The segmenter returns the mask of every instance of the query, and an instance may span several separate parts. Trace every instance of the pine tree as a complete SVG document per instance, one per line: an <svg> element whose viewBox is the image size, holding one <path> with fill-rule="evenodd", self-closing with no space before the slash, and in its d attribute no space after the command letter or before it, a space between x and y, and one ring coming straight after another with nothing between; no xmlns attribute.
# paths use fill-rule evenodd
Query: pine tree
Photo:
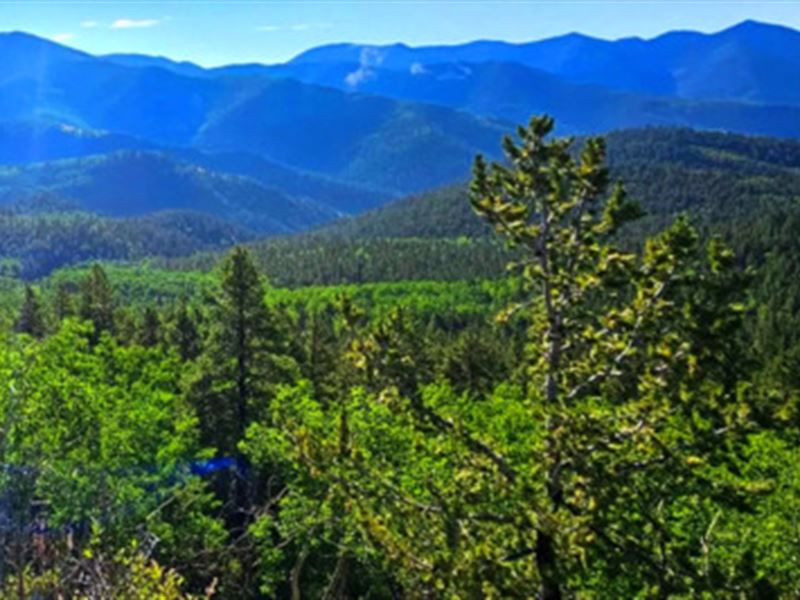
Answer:
<svg viewBox="0 0 800 600"><path fill-rule="evenodd" d="M733 254L715 239L703 251L697 233L683 217L659 235L647 241L640 256L615 248L615 232L641 214L637 205L628 199L622 184L610 185L603 139L588 139L577 158L570 153L572 139L548 139L555 123L545 116L518 130L518 141L508 137L503 143L509 166L477 160L470 193L474 209L520 252L517 265L530 299L508 312L525 311L530 319L527 376L530 407L542 424L541 446L536 459L543 478L530 525L535 535L529 552L539 576L537 597L553 600L569 595L568 579L592 551L596 560L620 560L615 566L652 582L660 595L687 591L687 580L700 587L706 582L684 566L697 559L695 548L669 547L676 533L657 507L691 499L704 485L709 495L713 485L702 475L695 476L691 465L715 463L714 446L725 444L726 436L744 422L751 409L737 387L735 332L740 329L743 306L738 300L745 279L733 269ZM632 483L625 490L608 484L623 478ZM584 544L584 558L576 562L572 554ZM681 439L669 438L675 428L687 432ZM656 523L652 533L641 523ZM508 471L507 478L513 482L518 473ZM730 417L737 409L744 418Z"/></svg>
<svg viewBox="0 0 800 600"><path fill-rule="evenodd" d="M103 268L98 264L94 264L83 284L79 316L84 320L93 322L94 328L94 341L97 341L102 333L106 331L114 333L114 308L113 289Z"/></svg>
<svg viewBox="0 0 800 600"><path fill-rule="evenodd" d="M147 306L144 311L142 317L141 324L136 336L136 341L141 345L145 347L152 347L158 345L161 341L162 337L161 326L162 328L161 320L156 310L151 306Z"/></svg>
<svg viewBox="0 0 800 600"><path fill-rule="evenodd" d="M31 285L26 285L25 290L25 295L22 307L14 329L20 333L24 333L37 338L42 338L46 333L46 326L41 304L37 294Z"/></svg>
<svg viewBox="0 0 800 600"><path fill-rule="evenodd" d="M339 390L341 382L341 355L344 349L341 345L335 330L335 312L334 307L329 305L319 310L302 311L299 325L302 330L302 334L297 339L299 346L296 352L301 362L301 369L304 377L310 381L314 389L315 397L324 400L332 399Z"/></svg>
<svg viewBox="0 0 800 600"><path fill-rule="evenodd" d="M53 309L57 322L60 322L67 318L75 315L75 308L73 294L68 283L62 282L57 285L56 295L54 300Z"/></svg>
<svg viewBox="0 0 800 600"><path fill-rule="evenodd" d="M276 316L265 304L263 283L247 251L237 247L231 253L222 267L222 284L211 318L210 328L205 350L197 368L198 374L192 384L192 394L197 406L206 443L215 447L222 454L236 454L236 448L250 422L263 417L275 384L288 380L287 373L296 373L296 366L286 352L286 342L279 330Z"/></svg>
<svg viewBox="0 0 800 600"><path fill-rule="evenodd" d="M169 340L172 345L176 347L181 358L184 362L194 360L200 354L201 346L201 338L195 320L190 312L185 299L182 299L174 316L174 320L169 331Z"/></svg>

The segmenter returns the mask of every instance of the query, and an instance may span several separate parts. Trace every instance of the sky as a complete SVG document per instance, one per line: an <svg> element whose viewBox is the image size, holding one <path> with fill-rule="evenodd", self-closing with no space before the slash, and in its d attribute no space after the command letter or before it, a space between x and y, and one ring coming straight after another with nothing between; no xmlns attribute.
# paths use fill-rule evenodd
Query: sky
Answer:
<svg viewBox="0 0 800 600"><path fill-rule="evenodd" d="M0 31L18 30L42 36L91 53L136 52L192 61L205 66L247 62L273 63L286 61L306 49L328 43L346 42L378 44L401 42L411 45L459 43L477 39L497 39L515 42L530 41L576 31L608 39L633 36L649 38L669 30L688 29L709 32L718 31L748 18L800 28L800 0L721 1L647 0L372 0L349 1L333 0L186 0L180 1L0 0Z"/></svg>

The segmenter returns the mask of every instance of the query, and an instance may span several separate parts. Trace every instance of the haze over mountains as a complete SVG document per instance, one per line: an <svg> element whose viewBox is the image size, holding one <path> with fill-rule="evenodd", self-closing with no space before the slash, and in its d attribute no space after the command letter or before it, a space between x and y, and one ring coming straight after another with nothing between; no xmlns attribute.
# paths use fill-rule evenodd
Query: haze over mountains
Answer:
<svg viewBox="0 0 800 600"><path fill-rule="evenodd" d="M162 211L178 211L184 225L202 213L235 228L238 237L293 232L380 206L394 198L464 180L475 153L497 156L500 136L536 112L554 115L561 133L586 133L645 126L677 126L800 139L800 84L800 52L800 32L780 26L746 22L718 33L672 32L651 40L635 38L608 41L575 34L524 44L484 41L455 46L420 47L343 44L314 48L281 65L235 65L211 69L158 57L124 54L97 57L23 33L0 34L0 203L15 204L46 194L77 210L109 217L141 217ZM228 231L212 239L230 239Z"/></svg>

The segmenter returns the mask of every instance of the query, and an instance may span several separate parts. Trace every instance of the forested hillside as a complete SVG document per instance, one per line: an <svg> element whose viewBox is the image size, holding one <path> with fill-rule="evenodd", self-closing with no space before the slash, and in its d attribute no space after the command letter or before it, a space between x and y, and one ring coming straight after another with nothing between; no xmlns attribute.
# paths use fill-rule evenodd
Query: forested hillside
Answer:
<svg viewBox="0 0 800 600"><path fill-rule="evenodd" d="M259 241L250 248L261 268L280 284L297 285L416 279L458 279L466 277L495 277L508 257L500 244L488 240L491 228L473 217L465 185L452 185L392 202L378 192L347 186L309 174L303 176L248 155L187 153L184 161L156 151L121 151L111 154L0 169L0 198L42 197L40 189L51 195L35 219L10 216L2 222L7 235L1 255L23 260L23 275L30 278L46 274L52 269L92 259L136 260L146 257L162 259L171 268L211 268L218 259L214 254L194 255L199 251L217 249L250 239L255 234L294 232L340 215L332 206L339 206L345 213L387 202L386 206L322 226L307 234ZM702 228L719 228L730 222L746 223L779 209L790 209L800 197L800 146L797 142L682 129L652 128L614 132L607 137L611 176L626 181L630 195L639 201L645 213L633 238L655 230L686 210ZM76 219L60 212L77 210L98 212L102 217ZM37 222L35 240L23 235ZM140 219L106 218L145 213ZM95 234L86 236L85 224L89 221ZM314 198L327 198L322 208Z"/></svg>
<svg viewBox="0 0 800 600"><path fill-rule="evenodd" d="M295 246L292 238L227 252L219 264L212 253L191 258L206 271L103 264L63 270L26 285L7 264L0 271L0 591L3 597L167 598L541 598L716 597L791 598L800 594L798 507L798 315L800 300L792 281L797 257L796 145L681 131L643 131L600 138L571 142L554 137L551 118L536 118L505 146L505 163L477 159L468 192L440 192L426 219L460 196L475 221L473 238L441 237L431 222L413 236L388 238L365 230L349 241L322 230ZM8 212L7 218L50 219L33 202ZM491 277L456 280L456 270L471 261ZM655 173L673 184L659 208ZM632 195L614 181L628 173L641 192ZM642 225L636 195L657 217ZM266 282L260 271L284 273Z"/></svg>
<svg viewBox="0 0 800 600"><path fill-rule="evenodd" d="M46 193L69 200L82 210L108 216L144 215L164 210L192 210L263 233L282 233L294 231L319 223L336 215L332 209L312 201L291 197L277 189L264 186L254 179L242 176L216 173L161 153L141 151L120 151L110 154L6 168L0 167L0 203L22 200L32 194Z"/></svg>
<svg viewBox="0 0 800 600"><path fill-rule="evenodd" d="M749 219L771 209L795 205L800 197L800 142L667 128L651 128L613 132L606 137L611 177L624 181L631 196L639 201L647 217L663 222L663 217L672 217L687 210L705 226L730 220ZM474 217L468 203L466 185L445 188L399 201L352 219L345 219L324 229L331 234L352 237L447 237L484 235L492 231Z"/></svg>
<svg viewBox="0 0 800 600"><path fill-rule="evenodd" d="M653 233L678 216L687 212L704 234L722 233L738 252L744 252L746 232L757 223L779 220L800 210L800 144L796 142L681 129L653 128L615 132L607 136L610 178L625 181L629 195L638 201L645 215L619 235L625 244L638 244L644 234ZM455 185L402 199L356 217L339 220L312 233L255 242L249 246L260 268L280 285L304 285L421 279L493 278L502 275L501 266L513 257L492 235L492 227L473 216L466 185ZM209 269L217 262L217 255L208 253L161 262L173 269ZM761 263L764 252L752 257ZM769 246L771 237L766 235L763 244Z"/></svg>
<svg viewBox="0 0 800 600"><path fill-rule="evenodd" d="M93 214L61 208L57 211L48 210L44 212L32 211L28 208L16 210L12 208L0 209L0 256L7 269L23 279L33 279L47 275L55 269L71 264L97 260L110 261L132 261L157 256L165 258L187 256L203 250L218 250L253 239L255 235L247 229L239 228L205 214L190 212L162 212L140 217L125 219L104 218ZM53 204L51 200L46 202L50 208Z"/></svg>
<svg viewBox="0 0 800 600"><path fill-rule="evenodd" d="M208 177L226 174L240 175L255 179L266 187L275 189L289 196L331 207L333 213L351 214L376 206L390 197L389 193L374 188L344 183L312 173L292 168L251 153L206 153L194 149L163 146L137 138L84 127L75 127L48 120L0 122L0 165L20 167L33 164L35 172L50 169L61 171L60 177L53 177L61 185L72 185L64 176L64 165L72 165L72 177L81 173L81 161L65 162L60 159L86 159L87 169L104 160L113 160L113 156L160 156L164 162L189 163L209 170ZM22 181L28 187L37 187L37 178L28 177ZM159 193L161 189L153 183L153 193ZM168 202L158 209L171 208ZM54 181L48 180L43 186L52 185ZM124 206L115 207L119 211L125 210ZM10 196L12 192L7 189L5 196ZM195 199L189 196L184 202Z"/></svg>

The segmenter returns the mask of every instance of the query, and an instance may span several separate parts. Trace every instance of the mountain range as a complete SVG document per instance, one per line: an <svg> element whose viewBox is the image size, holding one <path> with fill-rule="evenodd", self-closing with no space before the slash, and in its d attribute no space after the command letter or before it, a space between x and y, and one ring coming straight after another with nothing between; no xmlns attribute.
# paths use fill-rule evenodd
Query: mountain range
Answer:
<svg viewBox="0 0 800 600"><path fill-rule="evenodd" d="M800 139L800 86L790 84L800 81L800 32L784 27L748 21L718 33L672 32L653 39L628 38L611 41L575 34L522 44L483 40L455 46L428 46L339 44L314 48L280 65L249 64L207 68L162 57L128 54L95 56L21 32L0 35L0 202L12 205L45 194L76 210L109 218L139 218L165 211L180 215L183 224L206 215L230 224L242 237L299 231L381 206L394 199L466 179L475 153L498 157L500 137L533 114L548 113L556 118L560 133L581 134L650 126L683 127Z"/></svg>
<svg viewBox="0 0 800 600"><path fill-rule="evenodd" d="M358 65L363 71L340 84L357 87L364 81L380 78L381 71L405 71L422 76L431 65L457 64L513 63L551 74L565 81L637 93L686 99L789 105L800 105L800 88L786 83L800 80L800 32L790 28L751 21L744 22L715 34L686 31L670 32L649 40L634 37L608 41L574 33L541 41L519 44L491 41L479 41L456 46L438 46L411 48L402 44L379 46L343 44L314 48L293 59L287 66L297 72L321 73L323 65L330 69L332 65Z"/></svg>

